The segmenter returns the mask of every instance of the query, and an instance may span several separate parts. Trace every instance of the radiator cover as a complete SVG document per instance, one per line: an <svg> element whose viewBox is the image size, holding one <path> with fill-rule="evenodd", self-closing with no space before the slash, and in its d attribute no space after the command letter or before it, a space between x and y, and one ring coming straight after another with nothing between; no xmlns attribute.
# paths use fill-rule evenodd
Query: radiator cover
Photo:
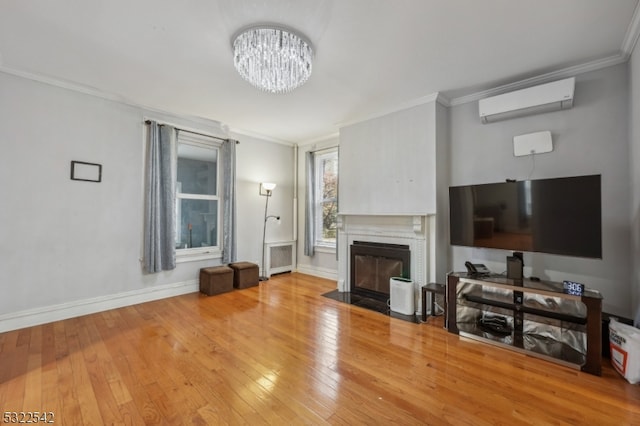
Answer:
<svg viewBox="0 0 640 426"><path fill-rule="evenodd" d="M265 269L266 267L265 275L268 277L273 274L293 271L295 263L295 241L288 241L286 242L269 243L265 244Z"/></svg>

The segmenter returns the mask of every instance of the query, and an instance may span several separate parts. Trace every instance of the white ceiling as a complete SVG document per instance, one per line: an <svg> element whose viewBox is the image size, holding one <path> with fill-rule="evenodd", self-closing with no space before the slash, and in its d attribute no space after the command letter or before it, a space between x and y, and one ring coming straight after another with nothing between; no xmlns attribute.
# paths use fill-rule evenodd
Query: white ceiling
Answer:
<svg viewBox="0 0 640 426"><path fill-rule="evenodd" d="M140 105L184 115L203 117L219 121L236 131L262 135L280 141L304 143L336 133L341 125L417 103L439 92L454 103L473 98L469 95L502 85L564 70L580 70L585 63L592 67L626 61L635 42L639 27L635 13L637 0L229 0L0 0L0 70L32 74L94 88ZM238 76L232 64L231 35L244 26L264 22L282 24L305 34L316 48L313 74L306 84L290 94L278 95L257 91Z"/></svg>

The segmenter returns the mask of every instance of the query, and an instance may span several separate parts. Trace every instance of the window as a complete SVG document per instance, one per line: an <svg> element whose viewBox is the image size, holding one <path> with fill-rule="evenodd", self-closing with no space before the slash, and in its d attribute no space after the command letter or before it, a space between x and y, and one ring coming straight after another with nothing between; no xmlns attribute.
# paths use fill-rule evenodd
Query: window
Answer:
<svg viewBox="0 0 640 426"><path fill-rule="evenodd" d="M178 137L177 181L176 190L176 247L178 256L208 253L221 250L221 199L219 195L221 186L220 177L220 143L213 139L185 132L179 132Z"/></svg>
<svg viewBox="0 0 640 426"><path fill-rule="evenodd" d="M316 186L315 191L316 197L315 204L316 208L315 217L315 245L321 247L336 247L336 233L338 190L338 152L336 148L331 150L316 154L315 159Z"/></svg>

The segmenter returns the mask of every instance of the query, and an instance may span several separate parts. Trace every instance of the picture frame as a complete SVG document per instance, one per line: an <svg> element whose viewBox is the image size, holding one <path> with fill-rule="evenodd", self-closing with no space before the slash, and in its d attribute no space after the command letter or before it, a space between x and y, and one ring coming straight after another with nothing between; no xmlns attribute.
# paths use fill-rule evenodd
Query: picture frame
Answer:
<svg viewBox="0 0 640 426"><path fill-rule="evenodd" d="M81 161L71 161L70 174L71 180L93 182L97 183L101 182L102 174L102 165L97 163L93 163Z"/></svg>

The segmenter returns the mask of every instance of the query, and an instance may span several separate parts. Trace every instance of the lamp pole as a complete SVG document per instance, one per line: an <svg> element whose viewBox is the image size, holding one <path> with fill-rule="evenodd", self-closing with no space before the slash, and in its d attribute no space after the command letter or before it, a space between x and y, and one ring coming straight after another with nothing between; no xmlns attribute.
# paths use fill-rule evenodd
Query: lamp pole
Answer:
<svg viewBox="0 0 640 426"><path fill-rule="evenodd" d="M269 279L266 275L265 264L265 248L266 226L268 218L267 214L268 206L268 202L271 195L272 190L267 190L265 206L264 221L263 228L262 251L262 276L258 277L260 281L265 281Z"/></svg>
<svg viewBox="0 0 640 426"><path fill-rule="evenodd" d="M272 215L268 215L268 201L272 194L273 188L275 188L275 184L262 184L262 186L265 190L265 194L260 194L266 196L264 216L263 230L262 247L262 274L259 278L259 281L267 281L269 278L266 273L265 264L265 247L266 229L267 223L269 218L275 218L276 220L280 220L279 216ZM269 188L264 188L268 185L271 187Z"/></svg>

